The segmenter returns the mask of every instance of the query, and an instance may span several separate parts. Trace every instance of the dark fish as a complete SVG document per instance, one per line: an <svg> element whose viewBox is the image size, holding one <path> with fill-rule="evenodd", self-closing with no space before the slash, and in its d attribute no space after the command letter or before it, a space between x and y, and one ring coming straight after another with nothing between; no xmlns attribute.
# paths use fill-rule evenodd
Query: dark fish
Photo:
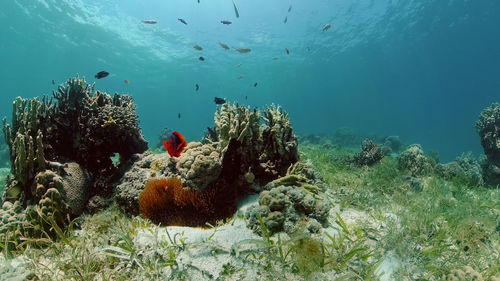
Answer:
<svg viewBox="0 0 500 281"><path fill-rule="evenodd" d="M292 6L291 4L288 10L288 12L291 12L292 8Z"/></svg>
<svg viewBox="0 0 500 281"><path fill-rule="evenodd" d="M200 46L198 45L194 45L196 46L193 46L193 48L199 51L203 50L204 49Z"/></svg>
<svg viewBox="0 0 500 281"><path fill-rule="evenodd" d="M331 25L329 24L325 24L322 29L322 31L326 31L331 28Z"/></svg>
<svg viewBox="0 0 500 281"><path fill-rule="evenodd" d="M105 77L109 75L109 73L105 71L102 71L98 72L95 76L95 78L100 79Z"/></svg>
<svg viewBox="0 0 500 281"><path fill-rule="evenodd" d="M225 25L229 25L233 22L226 20L222 20L221 23Z"/></svg>
<svg viewBox="0 0 500 281"><path fill-rule="evenodd" d="M236 18L239 18L239 13L237 8L234 2L235 1L231 1L233 2L234 11L235 11Z"/></svg>
<svg viewBox="0 0 500 281"><path fill-rule="evenodd" d="M200 3L200 0L198 0L197 3Z"/></svg>
<svg viewBox="0 0 500 281"><path fill-rule="evenodd" d="M223 48L226 50L229 50L230 49L229 46L223 43L219 42L218 44Z"/></svg>
<svg viewBox="0 0 500 281"><path fill-rule="evenodd" d="M55 81L53 79L52 81L52 85L55 85Z"/></svg>
<svg viewBox="0 0 500 281"><path fill-rule="evenodd" d="M256 83L258 82L254 83L254 87L257 87L258 83Z"/></svg>
<svg viewBox="0 0 500 281"><path fill-rule="evenodd" d="M238 51L236 52L243 53L247 53L251 52L251 49L247 48L239 48L234 50Z"/></svg>
<svg viewBox="0 0 500 281"><path fill-rule="evenodd" d="M198 91L199 89L199 85L197 83L195 86L195 90Z"/></svg>
<svg viewBox="0 0 500 281"><path fill-rule="evenodd" d="M142 20L143 23L148 24L155 24L158 22L155 20L149 19L147 20Z"/></svg>
<svg viewBox="0 0 500 281"><path fill-rule="evenodd" d="M287 48L285 48L286 54L289 55L289 49Z"/></svg>
<svg viewBox="0 0 500 281"><path fill-rule="evenodd" d="M278 58L277 57L273 57L272 60L278 60Z"/></svg>
<svg viewBox="0 0 500 281"><path fill-rule="evenodd" d="M287 22L287 15L284 20L285 25Z"/></svg>
<svg viewBox="0 0 500 281"><path fill-rule="evenodd" d="M178 119L182 118L181 117L181 114L179 112L178 114Z"/></svg>
<svg viewBox="0 0 500 281"><path fill-rule="evenodd" d="M129 84L131 82L128 80L124 80L124 83Z"/></svg>
<svg viewBox="0 0 500 281"><path fill-rule="evenodd" d="M187 23L184 19L180 18L178 18L179 21L184 24L187 25Z"/></svg>
<svg viewBox="0 0 500 281"><path fill-rule="evenodd" d="M204 57L200 56L199 59L200 61L204 61L206 59Z"/></svg>
<svg viewBox="0 0 500 281"><path fill-rule="evenodd" d="M214 101L216 104L222 104L226 103L226 100L222 98L216 97L215 96Z"/></svg>

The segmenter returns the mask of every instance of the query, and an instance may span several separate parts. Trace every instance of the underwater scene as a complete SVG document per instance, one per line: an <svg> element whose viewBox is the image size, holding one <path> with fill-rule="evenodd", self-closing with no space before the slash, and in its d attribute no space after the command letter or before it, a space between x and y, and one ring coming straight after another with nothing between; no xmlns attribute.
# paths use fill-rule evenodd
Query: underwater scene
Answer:
<svg viewBox="0 0 500 281"><path fill-rule="evenodd" d="M492 0L147 0L4 0L0 9L0 116L3 120L0 142L0 280L407 280L500 281L500 2Z"/></svg>

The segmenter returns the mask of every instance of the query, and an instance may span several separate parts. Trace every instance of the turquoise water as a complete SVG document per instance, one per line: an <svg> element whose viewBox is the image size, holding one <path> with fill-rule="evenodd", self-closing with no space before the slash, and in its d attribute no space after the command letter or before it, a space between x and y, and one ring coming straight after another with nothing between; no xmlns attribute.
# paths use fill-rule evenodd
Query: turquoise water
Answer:
<svg viewBox="0 0 500 281"><path fill-rule="evenodd" d="M134 97L144 134L153 144L159 131L166 127L182 132L189 140L201 138L205 127L213 125L214 96L256 107L272 103L280 103L289 113L297 133L333 133L338 127L349 126L361 132L400 136L408 143L421 143L425 149L438 150L442 160L450 160L464 151L483 153L473 126L481 110L498 99L500 91L500 2L496 1L352 0L275 1L257 0L236 0L240 15L236 19L231 0L178 0L174 1L8 0L2 2L0 13L0 74L2 102L0 106L0 115L11 116L11 102L16 96L31 97L49 93L68 78L78 74L96 82L96 88L110 92L130 93ZM245 54L220 48L218 41L235 48L250 48L252 52ZM94 74L104 69L111 74L102 80L94 80ZM145 19L155 19L158 23L154 25L141 23ZM233 21L229 26L221 24L221 20ZM325 24L331 24L330 30L321 31ZM202 51L194 50L194 44L203 47ZM188 24L179 23L178 18L183 18ZM195 92L195 84L199 84L200 90ZM202 55L206 61L197 60Z"/></svg>

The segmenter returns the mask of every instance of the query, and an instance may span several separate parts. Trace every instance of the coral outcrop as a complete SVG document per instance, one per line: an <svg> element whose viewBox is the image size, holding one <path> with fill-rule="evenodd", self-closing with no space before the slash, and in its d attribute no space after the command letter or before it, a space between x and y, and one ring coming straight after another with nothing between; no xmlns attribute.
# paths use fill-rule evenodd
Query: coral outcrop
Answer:
<svg viewBox="0 0 500 281"><path fill-rule="evenodd" d="M401 169L409 171L412 175L417 176L425 175L431 171L433 167L433 162L425 156L421 147L419 144L414 144L409 146L402 152L400 154L398 158L398 164Z"/></svg>
<svg viewBox="0 0 500 281"><path fill-rule="evenodd" d="M306 229L311 232L316 233L320 231L322 226L327 226L327 219L330 207L326 200L317 195L326 188L322 180L321 176L310 162L298 162L289 168L286 175L267 184L259 196L259 204L251 207L245 214L249 227L257 233L261 234L262 228L258 218L260 217L271 234L282 231L292 234L301 229Z"/></svg>
<svg viewBox="0 0 500 281"><path fill-rule="evenodd" d="M444 164L438 164L433 168L436 172L445 178L450 179L456 179L465 183L471 186L480 186L484 184L482 173L482 168L479 162L475 159L471 153L466 153L468 154L463 154L454 161Z"/></svg>
<svg viewBox="0 0 500 281"><path fill-rule="evenodd" d="M363 166L366 165L372 165L378 162L384 157L384 153L381 147L373 142L372 140L366 139L365 139L362 144L362 150L354 156L354 162L358 164Z"/></svg>
<svg viewBox="0 0 500 281"><path fill-rule="evenodd" d="M298 160L297 141L292 129L288 116L280 107L272 105L260 111L236 104L230 104L226 103L217 109L214 120L215 130L211 130L211 137L204 138L202 143L198 142L190 142L183 153L179 157L173 158L164 154L146 155L126 172L122 181L117 187L115 197L119 205L126 211L134 214L138 213L138 197L144 187L144 183L148 177L174 177L180 179L183 187L191 192L213 193L217 195L210 206L212 216L218 217L222 214L230 215L236 208L237 200L252 190L255 184L263 185L277 178L286 174L288 168ZM213 218L207 213L204 221L209 221Z"/></svg>
<svg viewBox="0 0 500 281"><path fill-rule="evenodd" d="M12 176L8 178L3 199L13 203L18 202L27 210L24 222L25 231L36 236L45 229L54 228L49 225L43 225L50 216L58 225L63 226L71 216L79 216L86 207L91 197L108 197L112 194L114 182L120 178L125 163L130 164L133 153L143 153L148 147L141 134L132 98L125 95L111 95L97 91L83 79L76 77L69 80L58 88L50 99L46 96L29 100L18 97L13 103L12 123L8 125L5 117L3 121L3 130L6 143L9 146ZM115 167L110 158L116 154L120 155L120 165ZM35 230L29 232L30 226Z"/></svg>
<svg viewBox="0 0 500 281"><path fill-rule="evenodd" d="M484 150L487 160L484 164L484 176L487 181L493 184L497 184L500 183L500 103L493 103L492 105L482 111L475 125L476 130L480 137L481 144Z"/></svg>

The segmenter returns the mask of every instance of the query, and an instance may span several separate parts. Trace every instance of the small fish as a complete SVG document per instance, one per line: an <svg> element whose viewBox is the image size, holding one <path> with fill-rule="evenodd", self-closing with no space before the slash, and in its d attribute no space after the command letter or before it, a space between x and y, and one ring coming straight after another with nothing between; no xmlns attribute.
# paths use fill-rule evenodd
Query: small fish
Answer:
<svg viewBox="0 0 500 281"><path fill-rule="evenodd" d="M228 50L230 49L228 45L224 44L225 43L218 42L218 43L223 49Z"/></svg>
<svg viewBox="0 0 500 281"><path fill-rule="evenodd" d="M239 48L235 49L237 52L242 53L247 53L251 52L251 49L247 48Z"/></svg>
<svg viewBox="0 0 500 281"><path fill-rule="evenodd" d="M290 53L288 48L285 48L286 54L289 55L289 53Z"/></svg>
<svg viewBox="0 0 500 281"><path fill-rule="evenodd" d="M222 98L216 97L215 96L214 101L216 104L222 104L226 103L226 100Z"/></svg>
<svg viewBox="0 0 500 281"><path fill-rule="evenodd" d="M193 48L199 51L203 50L204 49L200 46L198 45L194 45L196 46L193 46Z"/></svg>
<svg viewBox="0 0 500 281"><path fill-rule="evenodd" d="M197 0L197 3L200 3L200 0Z"/></svg>
<svg viewBox="0 0 500 281"><path fill-rule="evenodd" d="M102 71L98 72L95 76L95 78L100 79L105 77L109 75L109 73L105 71Z"/></svg>
<svg viewBox="0 0 500 281"><path fill-rule="evenodd" d="M243 76L241 74L237 79L239 80L243 78Z"/></svg>
<svg viewBox="0 0 500 281"><path fill-rule="evenodd" d="M256 81L256 84L255 82L253 86L256 87L257 87L258 83Z"/></svg>
<svg viewBox="0 0 500 281"><path fill-rule="evenodd" d="M155 24L158 22L155 20L149 19L147 20L142 20L142 23L149 24Z"/></svg>
<svg viewBox="0 0 500 281"><path fill-rule="evenodd" d="M184 137L179 133L175 131L174 131L167 141L163 141L164 148L166 149L171 157L179 157L181 153L184 149L186 147L187 143Z"/></svg>
<svg viewBox="0 0 500 281"><path fill-rule="evenodd" d="M285 25L287 22L287 15L284 20Z"/></svg>
<svg viewBox="0 0 500 281"><path fill-rule="evenodd" d="M242 63L239 63L239 64L235 66L238 67L242 66Z"/></svg>
<svg viewBox="0 0 500 281"><path fill-rule="evenodd" d="M225 25L229 25L233 23L232 22L227 20L222 20L221 23Z"/></svg>
<svg viewBox="0 0 500 281"><path fill-rule="evenodd" d="M288 12L291 12L292 8L292 6L291 4L288 10Z"/></svg>
<svg viewBox="0 0 500 281"><path fill-rule="evenodd" d="M52 85L55 85L55 81L53 79L52 81Z"/></svg>
<svg viewBox="0 0 500 281"><path fill-rule="evenodd" d="M206 59L204 57L200 56L199 59L200 61L204 61Z"/></svg>
<svg viewBox="0 0 500 281"><path fill-rule="evenodd" d="M247 98L249 97L245 96L245 100L247 100Z"/></svg>
<svg viewBox="0 0 500 281"><path fill-rule="evenodd" d="M184 19L180 18L178 18L179 21L184 24L187 25L187 23Z"/></svg>
<svg viewBox="0 0 500 281"><path fill-rule="evenodd" d="M325 24L322 29L324 31L326 31L331 28L331 25L329 24Z"/></svg>
<svg viewBox="0 0 500 281"><path fill-rule="evenodd" d="M195 90L198 91L199 89L199 85L197 84L195 84Z"/></svg>
<svg viewBox="0 0 500 281"><path fill-rule="evenodd" d="M239 13L237 8L234 2L235 1L231 1L233 2L234 11L235 11L236 18L239 18Z"/></svg>
<svg viewBox="0 0 500 281"><path fill-rule="evenodd" d="M278 58L277 57L273 57L272 60L278 60Z"/></svg>
<svg viewBox="0 0 500 281"><path fill-rule="evenodd" d="M179 112L178 114L178 119L182 118L181 117L181 114Z"/></svg>
<svg viewBox="0 0 500 281"><path fill-rule="evenodd" d="M130 81L128 80L124 80L124 83L129 84L130 84Z"/></svg>

